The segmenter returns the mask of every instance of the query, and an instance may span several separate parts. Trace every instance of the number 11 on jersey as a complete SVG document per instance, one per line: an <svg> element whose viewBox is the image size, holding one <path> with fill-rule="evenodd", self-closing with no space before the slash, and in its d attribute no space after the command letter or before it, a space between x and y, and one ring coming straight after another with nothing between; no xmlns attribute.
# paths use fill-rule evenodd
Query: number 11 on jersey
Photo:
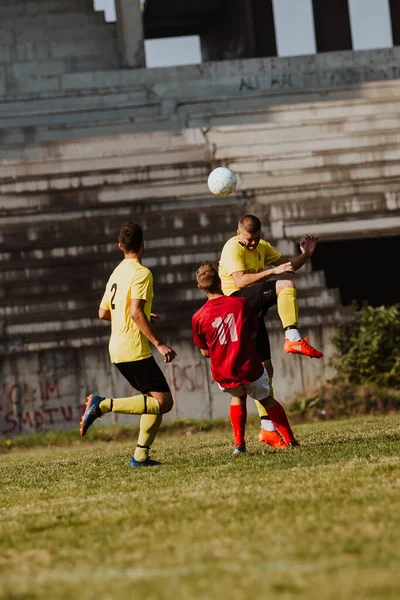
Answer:
<svg viewBox="0 0 400 600"><path fill-rule="evenodd" d="M227 343L227 335L230 336L231 341L234 342L238 341L238 336L236 324L235 319L233 313L228 313L224 320L220 317L218 317L212 322L212 326L217 330L219 342L222 346Z"/></svg>

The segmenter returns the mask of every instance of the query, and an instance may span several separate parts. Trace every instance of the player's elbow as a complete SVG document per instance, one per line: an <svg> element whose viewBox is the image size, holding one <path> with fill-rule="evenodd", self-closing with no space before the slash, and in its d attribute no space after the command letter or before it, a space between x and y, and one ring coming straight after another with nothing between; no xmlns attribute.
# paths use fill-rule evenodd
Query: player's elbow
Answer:
<svg viewBox="0 0 400 600"><path fill-rule="evenodd" d="M246 278L237 278L239 279L235 280L235 283L239 289L243 289L247 287L248 285L248 284L245 279Z"/></svg>
<svg viewBox="0 0 400 600"><path fill-rule="evenodd" d="M140 319L143 313L139 307L134 307L136 308L131 308L130 313L131 318L137 323Z"/></svg>
<svg viewBox="0 0 400 600"><path fill-rule="evenodd" d="M103 320L109 320L111 319L110 312L111 311L105 310L100 307L98 311L98 317Z"/></svg>

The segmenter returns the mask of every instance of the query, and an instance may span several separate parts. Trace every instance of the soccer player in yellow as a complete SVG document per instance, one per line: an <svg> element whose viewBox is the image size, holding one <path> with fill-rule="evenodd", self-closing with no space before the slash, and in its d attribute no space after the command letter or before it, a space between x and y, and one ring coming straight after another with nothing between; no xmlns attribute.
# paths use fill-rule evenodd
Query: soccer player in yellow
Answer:
<svg viewBox="0 0 400 600"><path fill-rule="evenodd" d="M121 227L118 238L119 249L124 253L124 259L113 271L108 281L98 312L100 318L111 322L111 334L109 344L109 351L111 360L126 379L141 394L124 398L108 398L93 393L88 396L85 410L80 423L80 435L85 435L87 430L93 422L107 412L141 415L139 436L136 449L130 463L130 467L152 466L160 464L149 457L149 451L162 421L162 415L170 411L173 405L173 398L167 382L152 354L149 342L153 344L164 358L164 362L169 363L175 358L176 354L174 350L163 342L153 330L150 323L153 297L153 279L151 271L142 264L144 245L142 228L137 224L130 221Z"/></svg>
<svg viewBox="0 0 400 600"><path fill-rule="evenodd" d="M298 312L297 291L293 280L268 281L272 276L295 272L302 267L314 252L318 240L316 236L306 235L300 244L300 254L293 257L284 257L267 242L261 238L261 223L257 216L245 215L238 223L237 235L229 239L223 247L219 264L219 273L224 294L229 295L246 297L258 318L259 326L255 344L269 377L272 388L273 367L271 360L270 345L264 319L269 308L276 304L285 334L284 352L288 353L301 354L314 358L321 358L323 354L309 344L308 339L302 337L298 329ZM256 402L261 421L259 440L278 448L284 448L283 441L271 423L264 408ZM240 418L245 419L246 407L242 400L233 398L232 405L241 405L243 413Z"/></svg>

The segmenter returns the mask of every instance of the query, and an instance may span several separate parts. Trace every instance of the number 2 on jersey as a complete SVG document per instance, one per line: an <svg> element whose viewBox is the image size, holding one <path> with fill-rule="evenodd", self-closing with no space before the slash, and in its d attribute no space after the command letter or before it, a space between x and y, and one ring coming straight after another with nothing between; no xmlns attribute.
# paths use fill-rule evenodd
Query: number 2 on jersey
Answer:
<svg viewBox="0 0 400 600"><path fill-rule="evenodd" d="M113 285L112 283L111 290L112 294L111 301L111 309L115 309L115 306L114 301L117 290L117 285L115 282Z"/></svg>
<svg viewBox="0 0 400 600"><path fill-rule="evenodd" d="M227 334L229 335L232 342L238 341L238 336L236 324L235 319L233 313L228 313L224 320L220 317L218 317L212 322L212 326L217 330L219 342L222 346L227 343Z"/></svg>

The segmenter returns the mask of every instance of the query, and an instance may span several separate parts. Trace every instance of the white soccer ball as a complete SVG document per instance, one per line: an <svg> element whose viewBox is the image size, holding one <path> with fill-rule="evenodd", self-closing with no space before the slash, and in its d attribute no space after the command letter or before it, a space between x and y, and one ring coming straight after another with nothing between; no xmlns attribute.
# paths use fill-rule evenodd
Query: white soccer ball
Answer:
<svg viewBox="0 0 400 600"><path fill-rule="evenodd" d="M208 180L208 185L209 189L213 194L221 197L225 197L229 195L236 190L237 182L236 174L229 169L225 167L218 167L213 170L209 175Z"/></svg>

